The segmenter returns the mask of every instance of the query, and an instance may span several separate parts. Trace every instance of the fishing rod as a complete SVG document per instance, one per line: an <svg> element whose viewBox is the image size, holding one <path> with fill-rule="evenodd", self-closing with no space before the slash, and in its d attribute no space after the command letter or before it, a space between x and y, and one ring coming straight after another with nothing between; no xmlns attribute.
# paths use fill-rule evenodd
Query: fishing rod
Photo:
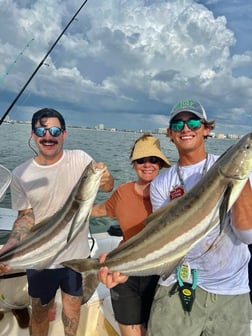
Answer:
<svg viewBox="0 0 252 336"><path fill-rule="evenodd" d="M84 7L88 0L85 0L66 26L48 51L37 67L27 81L16 97L13 101L0 120L0 125L1 125L8 114L19 98L26 88L37 72L44 63L44 62L48 56L54 48L60 39L64 34L68 28L74 20L81 10Z"/></svg>
<svg viewBox="0 0 252 336"><path fill-rule="evenodd" d="M33 37L26 45L18 55L14 61L14 62L10 64L5 73L0 79L0 83L1 85L4 81L6 77L11 71L14 66L17 62L18 60L24 52L26 48L28 48L33 40L35 39Z"/></svg>

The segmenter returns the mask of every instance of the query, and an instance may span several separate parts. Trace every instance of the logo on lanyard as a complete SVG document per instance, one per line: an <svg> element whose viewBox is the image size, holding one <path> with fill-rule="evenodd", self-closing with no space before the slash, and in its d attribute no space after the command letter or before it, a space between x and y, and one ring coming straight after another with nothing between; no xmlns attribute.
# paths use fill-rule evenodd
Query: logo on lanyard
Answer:
<svg viewBox="0 0 252 336"><path fill-rule="evenodd" d="M185 192L183 187L181 186L175 185L177 186L174 186L170 192L169 196L170 200L170 201L177 198L182 196Z"/></svg>

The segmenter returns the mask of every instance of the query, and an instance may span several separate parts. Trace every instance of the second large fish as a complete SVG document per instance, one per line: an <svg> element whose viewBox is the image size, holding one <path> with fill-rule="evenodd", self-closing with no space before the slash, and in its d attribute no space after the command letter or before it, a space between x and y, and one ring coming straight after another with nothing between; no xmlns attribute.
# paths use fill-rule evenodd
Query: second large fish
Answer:
<svg viewBox="0 0 252 336"><path fill-rule="evenodd" d="M41 269L46 268L69 243L86 224L88 218L100 184L101 177L106 168L104 167L99 169L95 167L94 161L91 161L84 171L79 180L72 191L63 207L51 217L43 221L35 226L35 230L28 237L12 248L0 255L0 263L10 266L14 269L31 269L29 268Z"/></svg>
<svg viewBox="0 0 252 336"><path fill-rule="evenodd" d="M245 136L235 145L229 148L215 163L201 180L188 192L152 214L147 219L145 228L139 233L109 253L103 266L107 266L112 271L119 271L127 275L147 275L156 274L168 276L190 249L215 227L220 224L220 232L227 213L239 195L245 184L252 169L252 132ZM62 264L82 273L83 281L84 301L88 300L93 293L98 283L97 278L97 273L101 266L98 260L93 259L80 259L65 262Z"/></svg>

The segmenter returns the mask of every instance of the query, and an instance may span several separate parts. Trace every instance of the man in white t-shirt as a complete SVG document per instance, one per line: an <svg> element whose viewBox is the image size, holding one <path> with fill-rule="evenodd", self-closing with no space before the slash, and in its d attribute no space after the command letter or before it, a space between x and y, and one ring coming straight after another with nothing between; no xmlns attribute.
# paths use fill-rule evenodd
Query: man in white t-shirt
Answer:
<svg viewBox="0 0 252 336"><path fill-rule="evenodd" d="M252 244L252 205L251 174L249 179L232 208L232 213L227 214L225 225L225 234L220 235L218 226L214 229L203 239L191 249L178 269L163 281L161 276L152 305L147 332L147 336L222 336L226 335L237 336L250 336L250 327L251 309L248 280L248 264L250 255L247 244ZM191 188L213 164L217 160L217 156L207 153L205 147L205 140L214 126L214 121L208 121L206 113L203 107L198 101L188 100L175 105L171 112L167 135L175 145L179 154L179 159L177 163L159 174L151 183L151 200L154 211L176 198L181 196ZM103 266L99 272L100 281L110 288L127 281L127 276L119 272L111 272ZM197 209L194 215L197 216Z"/></svg>
<svg viewBox="0 0 252 336"><path fill-rule="evenodd" d="M49 108L44 108L33 114L32 121L31 139L36 143L37 151L31 147L37 155L14 169L11 186L12 208L18 212L18 216L15 222L9 239L0 252L2 252L26 237L34 225L51 216L63 206L85 168L92 159L87 153L81 150L63 150L63 144L67 134L64 117L57 111ZM61 288L62 298L62 317L65 335L74 336L76 335L79 322L80 310L82 299L82 281L80 273L61 266L60 263L66 260L74 258L88 258L90 251L87 237L89 228L85 226L72 241L65 250L60 253L50 268L39 271L32 269L27 270L28 289L32 304L31 329L32 335L47 336L49 328L49 311L53 306L57 289ZM113 178L107 169L103 174L100 184L101 190L107 192L113 190ZM10 271L9 267L0 264L0 273Z"/></svg>
<svg viewBox="0 0 252 336"><path fill-rule="evenodd" d="M250 181L248 181L238 199L232 208L232 214L230 213L226 216L225 234L219 236L218 226L190 250L176 270L166 279L160 278L159 285L152 306L147 335L152 336L165 336L170 335L189 336L220 336L224 335L239 336L250 336L250 328L251 306L249 297L248 274L248 264L250 257L247 243L252 241L252 197ZM153 211L181 196L195 185L217 159L217 156L207 153L205 147L205 140L214 126L214 121L208 121L206 113L203 107L199 102L192 100L176 103L171 112L169 126L167 130L167 135L177 148L179 156L178 162L155 178L151 184L151 198Z"/></svg>

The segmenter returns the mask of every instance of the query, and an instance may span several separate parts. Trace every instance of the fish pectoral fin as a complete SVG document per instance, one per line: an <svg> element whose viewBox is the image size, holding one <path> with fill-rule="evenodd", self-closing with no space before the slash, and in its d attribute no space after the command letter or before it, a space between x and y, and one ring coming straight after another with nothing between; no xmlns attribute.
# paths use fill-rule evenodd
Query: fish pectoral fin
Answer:
<svg viewBox="0 0 252 336"><path fill-rule="evenodd" d="M71 238L74 231L74 226L75 226L74 222L75 224L75 219L77 214L75 214L74 218L73 218L69 232L67 238L67 244L69 242Z"/></svg>
<svg viewBox="0 0 252 336"><path fill-rule="evenodd" d="M82 304L83 304L87 303L94 293L99 283L98 277L96 273L81 273L82 275L82 281L83 297Z"/></svg>
<svg viewBox="0 0 252 336"><path fill-rule="evenodd" d="M181 263L184 258L179 258L165 265L164 265L163 269L161 269L160 273L160 277L163 281L167 279L171 274L171 273L175 271L177 266Z"/></svg>
<svg viewBox="0 0 252 336"><path fill-rule="evenodd" d="M50 217L47 218L40 222L34 225L30 230L30 232L34 232L38 230L42 227L43 227L45 223L49 220Z"/></svg>
<svg viewBox="0 0 252 336"><path fill-rule="evenodd" d="M69 243L69 242L72 237L73 231L74 233L74 228L75 224L73 223L75 223L75 219L78 213L76 214L75 215L72 221L72 222L67 238L67 243ZM89 216L82 222L86 223Z"/></svg>
<svg viewBox="0 0 252 336"><path fill-rule="evenodd" d="M151 225L152 222L156 221L159 216L163 216L164 213L168 211L168 209L172 207L177 200L173 200L173 203L170 203L163 206L156 210L152 213L148 215L148 217L144 220L145 226L150 225Z"/></svg>
<svg viewBox="0 0 252 336"><path fill-rule="evenodd" d="M232 193L233 185L232 183L229 183L227 186L223 195L223 198L221 204L219 208L219 212L220 226L220 234L223 230L224 224L226 217L226 216L228 209L230 197L231 193Z"/></svg>

